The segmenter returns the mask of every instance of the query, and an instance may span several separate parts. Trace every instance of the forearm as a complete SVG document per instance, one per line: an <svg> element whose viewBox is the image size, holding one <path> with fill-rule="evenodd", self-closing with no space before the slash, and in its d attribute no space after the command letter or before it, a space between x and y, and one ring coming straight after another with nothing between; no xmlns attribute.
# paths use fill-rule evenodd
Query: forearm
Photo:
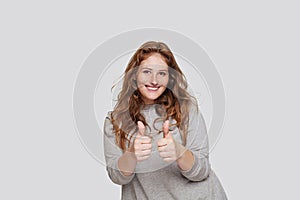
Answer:
<svg viewBox="0 0 300 200"><path fill-rule="evenodd" d="M137 162L137 160L134 153L133 152L132 148L130 148L119 158L118 163L118 167L122 173L123 175L128 176L132 175L134 172Z"/></svg>
<svg viewBox="0 0 300 200"><path fill-rule="evenodd" d="M199 152L196 152L189 150L182 146L181 151L182 151L181 156L178 157L177 162L178 165L181 170L182 175L192 181L200 181L204 179L209 175L210 171L210 166L208 157L199 155Z"/></svg>
<svg viewBox="0 0 300 200"><path fill-rule="evenodd" d="M184 147L187 149L178 160L178 165L181 169L181 174L188 179L192 181L201 181L208 177L210 173L211 169L209 161L209 148L207 131L204 119L200 111L199 113L197 107L192 107L190 113L190 117L188 134L186 139L186 143Z"/></svg>
<svg viewBox="0 0 300 200"><path fill-rule="evenodd" d="M180 144L176 144L177 153L178 157L177 162L178 165L181 170L186 171L192 168L192 167L194 163L194 158L195 160L193 153Z"/></svg>

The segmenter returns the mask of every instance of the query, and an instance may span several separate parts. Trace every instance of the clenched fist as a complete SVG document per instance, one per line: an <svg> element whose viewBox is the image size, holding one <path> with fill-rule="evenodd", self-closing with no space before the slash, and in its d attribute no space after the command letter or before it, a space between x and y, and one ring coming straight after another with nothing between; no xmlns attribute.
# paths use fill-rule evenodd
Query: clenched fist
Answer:
<svg viewBox="0 0 300 200"><path fill-rule="evenodd" d="M145 131L145 127L143 123L140 121L138 121L138 132L136 137L134 141L134 153L137 159L137 161L143 161L149 158L151 153L152 147L152 141L150 137L144 135Z"/></svg>

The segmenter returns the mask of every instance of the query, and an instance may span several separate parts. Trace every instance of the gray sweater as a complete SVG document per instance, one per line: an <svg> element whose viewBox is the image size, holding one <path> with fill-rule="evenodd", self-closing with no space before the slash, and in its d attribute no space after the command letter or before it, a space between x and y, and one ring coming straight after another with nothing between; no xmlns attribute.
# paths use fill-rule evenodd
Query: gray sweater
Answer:
<svg viewBox="0 0 300 200"><path fill-rule="evenodd" d="M147 133L152 139L152 152L150 158L142 162L138 162L134 173L130 176L126 176L121 173L118 168L118 158L122 155L122 151L115 143L115 137L110 119L110 112L108 113L104 123L104 148L108 175L113 182L122 186L122 199L127 200L140 200L149 199L154 200L158 199L165 200L169 200L173 199L180 200L226 200L227 198L224 190L219 180L211 168L209 161L209 149L207 132L205 122L201 113L192 108L189 115L190 117L186 146L194 155L194 163L191 169L187 171L183 171L177 166L177 162L167 163L161 159L157 150L157 140L162 137L162 133L159 134L154 127L161 127L163 122L159 121L153 121L160 116L156 112L155 105L148 105L141 111L150 127L147 127ZM182 144L181 136L178 129L176 128L170 131L174 138L177 142Z"/></svg>

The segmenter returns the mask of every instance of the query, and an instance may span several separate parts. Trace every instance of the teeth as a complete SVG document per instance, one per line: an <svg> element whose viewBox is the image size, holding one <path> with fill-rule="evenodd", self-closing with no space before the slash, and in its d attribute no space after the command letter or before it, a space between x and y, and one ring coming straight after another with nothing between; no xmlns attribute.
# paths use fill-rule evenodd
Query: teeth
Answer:
<svg viewBox="0 0 300 200"><path fill-rule="evenodd" d="M154 91L158 90L158 88L156 87L147 87L148 89Z"/></svg>

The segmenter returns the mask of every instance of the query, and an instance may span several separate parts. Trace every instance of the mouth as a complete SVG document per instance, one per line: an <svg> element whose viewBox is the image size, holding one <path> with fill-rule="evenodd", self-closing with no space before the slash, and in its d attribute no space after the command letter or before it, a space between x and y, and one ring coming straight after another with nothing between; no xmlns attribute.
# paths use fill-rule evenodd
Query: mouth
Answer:
<svg viewBox="0 0 300 200"><path fill-rule="evenodd" d="M161 87L159 86L153 86L145 85L146 88L150 91L156 91Z"/></svg>

